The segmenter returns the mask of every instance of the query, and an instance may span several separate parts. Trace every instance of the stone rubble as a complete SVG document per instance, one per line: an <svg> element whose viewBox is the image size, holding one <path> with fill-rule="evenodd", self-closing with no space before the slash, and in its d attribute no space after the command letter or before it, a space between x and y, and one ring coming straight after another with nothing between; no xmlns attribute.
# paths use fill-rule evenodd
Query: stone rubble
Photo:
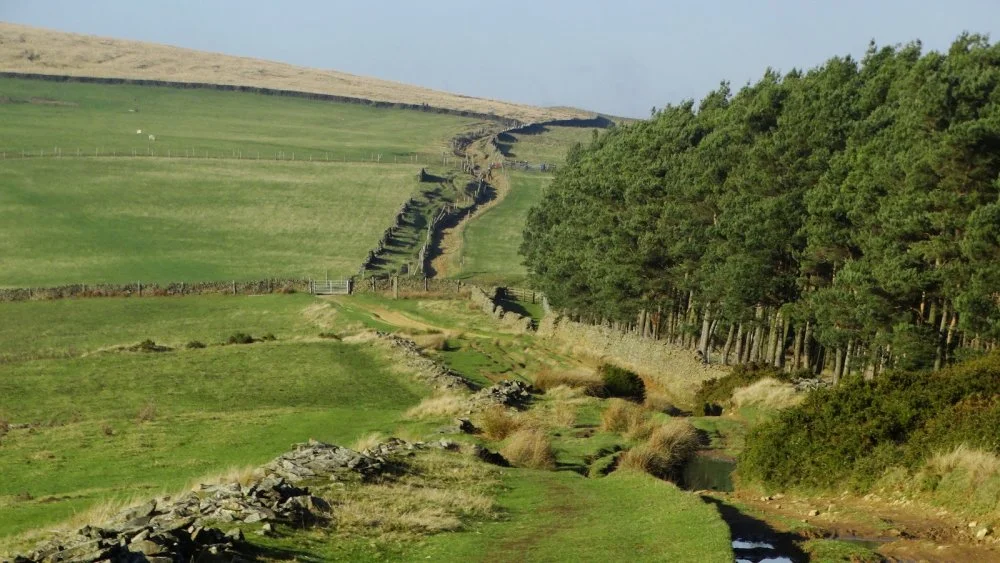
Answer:
<svg viewBox="0 0 1000 563"><path fill-rule="evenodd" d="M239 554L246 540L238 525L262 524L260 535L274 532L273 522L301 526L322 522L330 517L331 505L297 484L307 480L326 479L336 480L347 474L358 474L364 479L385 471L393 455L408 454L428 446L420 442L410 443L394 438L363 452L311 440L294 448L261 467L250 482L206 485L176 498L164 497L123 511L101 526L88 525L78 530L38 544L32 552L9 559L0 558L3 563L140 563L169 563L208 560L234 562L251 560ZM230 524L234 527L228 531L210 525ZM442 442L438 446L448 450L454 446Z"/></svg>
<svg viewBox="0 0 1000 563"><path fill-rule="evenodd" d="M459 374L440 363L426 356L415 342L391 333L377 332L376 336L398 352L402 357L403 363L414 371L421 380L435 388L441 390L457 390L466 391L470 389L468 381Z"/></svg>
<svg viewBox="0 0 1000 563"><path fill-rule="evenodd" d="M531 399L534 390L531 385L517 380L506 380L483 389L476 393L471 399L474 408L484 408L495 405L520 409L526 406Z"/></svg>

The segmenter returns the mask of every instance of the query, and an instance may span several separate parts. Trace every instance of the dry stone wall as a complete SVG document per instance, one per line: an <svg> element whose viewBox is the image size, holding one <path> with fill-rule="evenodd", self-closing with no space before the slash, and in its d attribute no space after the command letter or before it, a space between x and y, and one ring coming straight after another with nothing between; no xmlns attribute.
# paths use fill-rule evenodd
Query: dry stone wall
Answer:
<svg viewBox="0 0 1000 563"><path fill-rule="evenodd" d="M588 324L573 321L564 315L549 313L541 322L538 331L539 335L571 348L575 353L616 364L634 371L670 393L680 400L690 399L698 385L705 380L720 377L728 372L723 367L703 364L691 350L678 348L663 341L643 337L637 333L619 331L607 326Z"/></svg>
<svg viewBox="0 0 1000 563"><path fill-rule="evenodd" d="M159 284L138 282L130 284L76 284L53 287L25 288L0 288L0 302L11 301L46 300L72 298L107 297L137 297L215 294L246 295L256 295L280 293L309 292L309 280L297 279L274 278L270 279L247 281L225 281Z"/></svg>

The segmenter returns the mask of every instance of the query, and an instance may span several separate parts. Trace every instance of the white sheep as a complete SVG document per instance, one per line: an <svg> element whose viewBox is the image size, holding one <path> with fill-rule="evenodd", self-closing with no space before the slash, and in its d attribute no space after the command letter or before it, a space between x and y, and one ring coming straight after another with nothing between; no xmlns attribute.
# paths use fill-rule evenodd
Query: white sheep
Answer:
<svg viewBox="0 0 1000 563"><path fill-rule="evenodd" d="M153 134L149 134L148 136L148 140L151 141L155 141L155 136Z"/></svg>
<svg viewBox="0 0 1000 563"><path fill-rule="evenodd" d="M137 135L141 135L142 134L142 130L140 129L139 128L136 132Z"/></svg>

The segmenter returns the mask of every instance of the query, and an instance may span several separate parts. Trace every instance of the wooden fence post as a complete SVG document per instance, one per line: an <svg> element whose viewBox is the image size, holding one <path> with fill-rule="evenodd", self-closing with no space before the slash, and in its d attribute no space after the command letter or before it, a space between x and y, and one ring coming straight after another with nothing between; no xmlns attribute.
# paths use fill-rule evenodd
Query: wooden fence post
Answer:
<svg viewBox="0 0 1000 563"><path fill-rule="evenodd" d="M232 282L232 291L233 295L236 295L236 283L234 279Z"/></svg>
<svg viewBox="0 0 1000 563"><path fill-rule="evenodd" d="M137 296L140 297L142 296L142 288L141 281L138 281L137 284Z"/></svg>
<svg viewBox="0 0 1000 563"><path fill-rule="evenodd" d="M394 299L398 299L399 295L398 275L394 275L392 279L393 295Z"/></svg>

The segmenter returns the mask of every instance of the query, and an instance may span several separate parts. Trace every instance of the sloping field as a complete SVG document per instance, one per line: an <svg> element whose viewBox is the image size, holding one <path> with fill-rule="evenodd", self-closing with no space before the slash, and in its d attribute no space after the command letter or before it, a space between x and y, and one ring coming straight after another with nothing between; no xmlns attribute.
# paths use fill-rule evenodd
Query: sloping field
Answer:
<svg viewBox="0 0 1000 563"><path fill-rule="evenodd" d="M442 108L503 116L528 122L591 116L588 112L566 108L544 108L448 93L420 87L333 71L307 68L282 63L205 52L157 44L54 31L15 24L0 22L0 70L59 75L148 79L262 87L345 96L398 103L423 104Z"/></svg>
<svg viewBox="0 0 1000 563"><path fill-rule="evenodd" d="M4 256L0 285L18 287L82 283L169 282L287 277L291 278L352 275L404 200L417 189L416 167L394 165L221 160L102 158L11 160L0 166L0 255Z"/></svg>
<svg viewBox="0 0 1000 563"><path fill-rule="evenodd" d="M500 144L509 160L526 161L535 168L531 170L512 169L508 175L509 188L502 200L468 223L462 232L461 256L458 260L460 268L454 277L477 279L486 282L499 282L520 283L527 274L518 251L522 240L522 234L529 210L541 200L542 194L553 178L553 173L538 171L537 166L542 163L559 166L565 163L568 150L576 143L588 143L596 129L554 126L533 134L506 134Z"/></svg>
<svg viewBox="0 0 1000 563"><path fill-rule="evenodd" d="M383 163L404 162L412 153L439 163L442 151L450 152L450 139L457 134L478 128L483 122L470 118L421 112L246 93L145 86L62 83L37 80L0 78L0 122L4 123L0 146L7 160L21 157L22 149L37 157L43 149L48 156L58 147L64 156L95 154L132 154L147 154L220 158L273 159L280 151L282 160L309 160L368 160L381 153Z"/></svg>

